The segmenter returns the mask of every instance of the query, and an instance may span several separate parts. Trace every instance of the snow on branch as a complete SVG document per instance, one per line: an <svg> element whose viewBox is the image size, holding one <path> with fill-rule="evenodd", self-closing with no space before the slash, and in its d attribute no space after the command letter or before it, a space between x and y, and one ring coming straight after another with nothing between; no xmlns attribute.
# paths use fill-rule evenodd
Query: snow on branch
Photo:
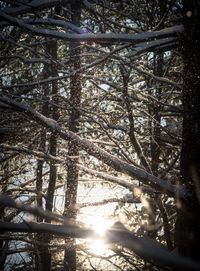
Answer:
<svg viewBox="0 0 200 271"><path fill-rule="evenodd" d="M182 197L188 196L184 186L179 188L149 173L142 169L136 167L124 161L119 158L112 155L89 140L84 138L82 138L72 132L67 132L62 130L58 123L54 120L46 117L35 110L26 103L20 103L10 99L6 97L0 97L0 101L13 107L13 109L23 112L39 123L45 126L51 130L55 132L63 139L68 141L72 141L76 144L78 144L81 149L85 150L88 154L93 156L99 160L105 163L114 169L119 172L124 173L135 179L139 180L145 184L149 185L156 189L172 196L176 196L178 195Z"/></svg>
<svg viewBox="0 0 200 271"><path fill-rule="evenodd" d="M156 39L160 39L168 37L175 37L183 33L184 29L182 25L175 26L158 31L154 31L141 33L137 34L117 34L113 33L99 34L100 33L94 34L89 33L79 34L71 34L45 28L40 28L26 23L22 20L11 16L0 10L0 17L11 24L11 25L15 25L29 32L42 36L55 38L63 40L71 41L76 42L87 42L87 41L100 43L104 42L108 43L113 42L117 43L122 42L127 42L135 44L142 42L149 41Z"/></svg>
<svg viewBox="0 0 200 271"><path fill-rule="evenodd" d="M175 268L180 268L181 270L185 270L196 271L200 270L200 264L192 259L184 257L174 253L170 253L165 247L154 240L142 237L138 237L132 232L126 229L122 223L116 222L113 226L106 231L104 237L104 242L108 244L115 244L119 245L130 250L146 261L152 262L156 265L160 265ZM25 221L21 223L12 223L0 221L0 232L17 232L40 233L46 233L55 235L56 237L67 238L65 237L82 238L95 238L97 235L94 230L85 227L81 227L76 224L77 223L69 222L63 217L64 225L59 225L44 223L27 222ZM9 197L5 196L0 196L0 206L9 207L13 207L21 210L22 206L17 203ZM27 211L31 213L35 213L36 208L29 207ZM54 217L56 215L50 214Z"/></svg>
<svg viewBox="0 0 200 271"><path fill-rule="evenodd" d="M177 39L173 38L167 38L156 40L151 41L147 42L138 43L133 49L132 52L127 53L125 56L129 58L132 58L142 53L148 52L151 51L160 50L160 48L165 51L168 50L168 47L173 45L177 45Z"/></svg>

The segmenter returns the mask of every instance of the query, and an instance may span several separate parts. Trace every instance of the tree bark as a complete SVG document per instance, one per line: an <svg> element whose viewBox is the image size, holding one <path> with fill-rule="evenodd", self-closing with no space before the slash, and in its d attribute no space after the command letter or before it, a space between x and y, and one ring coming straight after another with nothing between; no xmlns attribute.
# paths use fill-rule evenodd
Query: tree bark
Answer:
<svg viewBox="0 0 200 271"><path fill-rule="evenodd" d="M71 140L68 144L68 155L74 157L72 164L68 165L67 172L67 187L65 195L65 207L64 214L66 217L76 219L76 211L74 207L76 203L77 199L78 175L78 169L76 163L78 162L79 148L77 144ZM79 122L80 114L77 108L80 104L81 98L81 84L80 73L76 73L71 77L70 84L70 105L71 107L69 117L69 130L77 134L79 129ZM64 271L76 271L76 258L75 239L67 239L66 242L68 244L65 250L64 261ZM69 50L70 48L71 66L72 70L76 70L80 68L80 52L81 54L80 43L70 42ZM81 0L72 0L69 1L72 14L71 17L71 21L75 26L80 26L81 6Z"/></svg>
<svg viewBox="0 0 200 271"><path fill-rule="evenodd" d="M50 162L50 170L46 202L46 210L52 212L54 195L56 182L57 171L56 167L53 162ZM43 246L39 247L39 266L41 271L50 271L51 269L51 253L48 248L49 247L41 247ZM47 96L52 94L52 100L55 104L57 102L56 97L58 90L57 86L57 82L53 82L50 84L48 84L46 92ZM49 153L54 156L56 156L57 144L57 139L56 135L53 131L50 136L49 145ZM57 42L55 42L51 41L51 44L47 44L46 48L49 55L52 59L56 59L57 57ZM50 115L52 119L57 120L58 120L59 115L58 114L58 109L56 106L52 105L52 107L46 108L46 115ZM57 74L57 67L52 62L51 66L48 66L44 68L45 72L52 76L56 76ZM47 234L43 234L45 235L39 235L40 241L49 244L51 240L51 235ZM44 222L51 223L51 219L47 218Z"/></svg>

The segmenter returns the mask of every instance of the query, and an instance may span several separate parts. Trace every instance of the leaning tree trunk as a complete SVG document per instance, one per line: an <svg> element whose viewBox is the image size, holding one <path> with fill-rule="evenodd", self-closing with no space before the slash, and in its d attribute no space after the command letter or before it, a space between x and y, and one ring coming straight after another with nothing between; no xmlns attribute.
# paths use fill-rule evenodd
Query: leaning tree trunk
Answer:
<svg viewBox="0 0 200 271"><path fill-rule="evenodd" d="M199 261L200 260L199 256L200 246L199 242L200 238L200 159L200 18L200 4L198 0L187 1L189 0L183 0L184 23L185 31L183 42L183 60L184 64L183 81L183 109L184 113L183 118L183 138L181 158L181 181L186 187L190 193L190 197L180 200L180 207L178 210L178 216L175 235L175 240L181 254L195 259Z"/></svg>
<svg viewBox="0 0 200 271"><path fill-rule="evenodd" d="M69 218L76 219L76 215L75 206L77 197L78 177L78 169L76 165L78 161L79 150L77 144L72 141L69 141L68 146L68 155L73 157L72 163L68 165L67 174L67 187L65 195L65 208L64 215ZM77 109L79 107L81 99L81 85L80 74L76 73L71 77L70 84L70 104L69 127L69 131L76 133L78 132L80 113ZM76 256L75 239L66 239L66 246L64 258L64 271L76 271ZM72 70L78 70L80 67L80 44L74 42L70 42L69 50L70 48L71 66ZM81 6L81 0L72 0L68 2L70 2L71 16L71 20L74 25L80 26Z"/></svg>

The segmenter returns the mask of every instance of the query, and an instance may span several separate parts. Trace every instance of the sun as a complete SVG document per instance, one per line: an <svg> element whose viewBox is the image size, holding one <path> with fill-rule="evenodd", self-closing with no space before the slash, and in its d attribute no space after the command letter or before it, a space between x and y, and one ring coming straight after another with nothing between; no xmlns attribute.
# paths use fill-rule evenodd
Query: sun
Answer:
<svg viewBox="0 0 200 271"><path fill-rule="evenodd" d="M104 236L107 229L113 224L112 221L109 220L105 218L93 217L92 218L90 223L92 230L93 228L96 233L96 236L98 236L94 239L88 239L89 250L93 253L97 255L103 255L105 252L107 248L107 246L104 241Z"/></svg>
<svg viewBox="0 0 200 271"><path fill-rule="evenodd" d="M106 230L110 227L111 227L113 223L112 221L107 219L103 217L93 217L91 223L90 223L92 228L93 228L98 235L102 236L104 235Z"/></svg>

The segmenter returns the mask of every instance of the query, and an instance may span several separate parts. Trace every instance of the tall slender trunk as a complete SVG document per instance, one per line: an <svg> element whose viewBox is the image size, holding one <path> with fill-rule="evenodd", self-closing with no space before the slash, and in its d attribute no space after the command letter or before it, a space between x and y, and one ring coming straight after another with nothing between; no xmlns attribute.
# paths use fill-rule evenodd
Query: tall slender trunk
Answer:
<svg viewBox="0 0 200 271"><path fill-rule="evenodd" d="M76 219L76 212L74 208L77 198L78 176L78 169L76 165L78 160L79 150L78 146L72 140L68 144L68 155L73 157L73 163L70 165L68 165L67 174L67 187L65 195L65 207L64 214L66 217ZM76 108L79 107L81 99L81 82L80 75L81 74L77 73L71 77L70 86L70 104L71 108L69 118L69 130L75 133L77 133L79 129L79 123L80 113ZM64 271L76 271L76 258L75 239L67 239L66 242L68 244L65 250L64 261ZM72 42L70 44L71 67L74 71L80 68L80 44ZM72 11L71 19L72 23L80 27L81 5L81 0L71 0L70 3L71 13Z"/></svg>
<svg viewBox="0 0 200 271"><path fill-rule="evenodd" d="M56 167L54 163L50 162L50 171L47 191L46 204L46 210L47 210L51 212L53 207L53 203L56 181L57 171ZM39 249L40 253L39 257L40 261L39 262L39 266L41 271L50 271L51 269L51 253L47 247L42 247L42 245ZM55 133L52 133L50 137L49 144L49 152L51 155L56 156L57 144L57 138ZM57 101L57 96L56 96L58 91L56 82L53 82L47 86L48 88L48 94L46 95L52 95L52 100L55 104ZM52 41L51 44L47 44L47 51L50 56L53 60L57 58L57 42ZM59 115L58 114L58 109L56 106L52 105L52 106L48 108L48 115L50 115L52 119L58 120ZM57 69L54 63L49 67L46 67L45 71L49 71L47 72L52 76L56 76L57 74ZM40 236L40 240L41 242L49 244L51 240L51 235L46 234ZM51 219L46 218L44 222L51 223Z"/></svg>
<svg viewBox="0 0 200 271"><path fill-rule="evenodd" d="M200 224L200 145L200 19L200 3L196 0L189 1L187 0L183 0L183 10L185 34L183 41L183 60L184 64L183 81L183 96L182 94L184 115L183 116L183 137L181 157L181 183L185 185L188 190L191 194L190 198L180 199L180 207L178 210L178 217L176 225L175 240L181 254L187 256L191 257L199 261L200 260L199 256Z"/></svg>

